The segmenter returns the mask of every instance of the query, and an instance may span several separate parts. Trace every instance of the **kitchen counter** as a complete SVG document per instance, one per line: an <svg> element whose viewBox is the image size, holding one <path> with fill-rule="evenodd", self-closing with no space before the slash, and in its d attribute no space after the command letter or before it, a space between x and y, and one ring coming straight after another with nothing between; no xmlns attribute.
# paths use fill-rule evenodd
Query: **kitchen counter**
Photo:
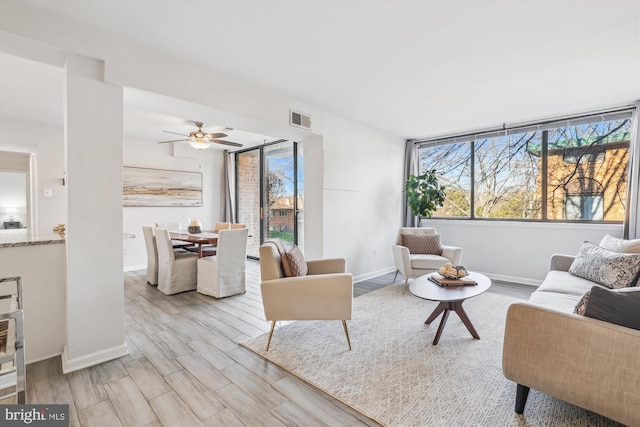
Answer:
<svg viewBox="0 0 640 427"><path fill-rule="evenodd" d="M19 230L3 230L0 234L0 247L32 246L37 245L41 245L60 244L65 242L64 234L63 236L53 232L39 233L32 232L25 229L21 229Z"/></svg>

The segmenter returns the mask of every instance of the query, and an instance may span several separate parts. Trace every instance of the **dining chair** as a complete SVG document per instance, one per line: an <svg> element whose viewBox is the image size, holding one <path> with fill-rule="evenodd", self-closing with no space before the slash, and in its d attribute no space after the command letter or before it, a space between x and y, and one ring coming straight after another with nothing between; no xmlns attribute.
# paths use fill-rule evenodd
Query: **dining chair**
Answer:
<svg viewBox="0 0 640 427"><path fill-rule="evenodd" d="M158 254L158 290L167 295L196 289L197 285L197 266L198 254L189 252L174 251L171 242L169 231L165 229L155 228L154 231Z"/></svg>
<svg viewBox="0 0 640 427"><path fill-rule="evenodd" d="M208 257L211 256L215 256L217 251L217 245L203 245L203 255ZM214 233L218 233L222 230L232 229L232 224L228 222L217 222L214 229ZM187 249L193 251L193 249Z"/></svg>
<svg viewBox="0 0 640 427"><path fill-rule="evenodd" d="M149 226L142 226L144 239L147 253L147 282L152 285L158 285L158 256L156 242L153 227Z"/></svg>
<svg viewBox="0 0 640 427"><path fill-rule="evenodd" d="M230 229L231 227L231 223L227 222L217 222L214 229L214 232L217 233L221 230L226 229Z"/></svg>
<svg viewBox="0 0 640 427"><path fill-rule="evenodd" d="M248 228L231 230L220 230L218 240L217 255L199 258L197 262L197 292L219 298L225 297L246 292L246 268L247 246Z"/></svg>
<svg viewBox="0 0 640 427"><path fill-rule="evenodd" d="M177 222L169 222L167 223L156 223L156 228L166 229L169 231L182 231L182 227L181 223ZM185 249L190 248L195 246L193 244L175 240L172 240L171 242L174 249Z"/></svg>
<svg viewBox="0 0 640 427"><path fill-rule="evenodd" d="M246 226L245 224L237 223L232 223L231 225L231 229L239 229L246 228Z"/></svg>

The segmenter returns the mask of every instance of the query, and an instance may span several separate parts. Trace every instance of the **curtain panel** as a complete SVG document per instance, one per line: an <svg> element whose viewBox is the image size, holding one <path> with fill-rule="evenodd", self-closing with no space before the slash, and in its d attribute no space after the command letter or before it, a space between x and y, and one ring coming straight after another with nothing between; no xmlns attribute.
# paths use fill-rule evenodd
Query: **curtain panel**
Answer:
<svg viewBox="0 0 640 427"><path fill-rule="evenodd" d="M410 175L417 175L419 170L418 148L414 140L407 140L405 150L404 178L403 182L407 181ZM402 197L404 209L403 222L403 227L416 227L416 217L413 216L407 202L406 194L404 191L404 185L403 183Z"/></svg>
<svg viewBox="0 0 640 427"><path fill-rule="evenodd" d="M236 222L235 201L235 179L234 154L225 150L223 156L224 156L223 175L223 193L224 206L223 221L234 223Z"/></svg>
<svg viewBox="0 0 640 427"><path fill-rule="evenodd" d="M640 238L640 227L639 223L640 219L640 125L640 101L635 106L632 119L632 128L629 151L630 156L628 177L627 182L627 205L625 215L623 237L627 239L636 239Z"/></svg>

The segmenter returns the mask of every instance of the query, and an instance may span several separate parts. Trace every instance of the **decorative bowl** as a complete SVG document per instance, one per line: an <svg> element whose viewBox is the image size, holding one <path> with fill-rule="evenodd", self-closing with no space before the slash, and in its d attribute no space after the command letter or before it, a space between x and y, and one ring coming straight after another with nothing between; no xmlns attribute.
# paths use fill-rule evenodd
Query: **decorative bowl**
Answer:
<svg viewBox="0 0 640 427"><path fill-rule="evenodd" d="M444 277L444 278L453 280L465 278L468 274L468 273L464 266L456 266L454 267L457 272L457 275L447 275L440 273L439 274ZM464 274L459 274L462 273Z"/></svg>
<svg viewBox="0 0 640 427"><path fill-rule="evenodd" d="M192 234L195 234L202 233L202 227L200 226L188 226L188 232Z"/></svg>

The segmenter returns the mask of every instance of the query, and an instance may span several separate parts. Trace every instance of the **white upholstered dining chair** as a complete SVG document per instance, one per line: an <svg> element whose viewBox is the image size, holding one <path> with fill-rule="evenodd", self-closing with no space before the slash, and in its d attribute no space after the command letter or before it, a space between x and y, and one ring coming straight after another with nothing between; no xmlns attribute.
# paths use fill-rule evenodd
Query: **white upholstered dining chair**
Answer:
<svg viewBox="0 0 640 427"><path fill-rule="evenodd" d="M144 239L147 253L147 282L152 285L158 285L158 258L156 242L153 227L149 226L142 226Z"/></svg>
<svg viewBox="0 0 640 427"><path fill-rule="evenodd" d="M197 292L219 298L225 297L246 292L246 263L248 228L232 230L228 229L218 231L217 255L199 258L197 262Z"/></svg>
<svg viewBox="0 0 640 427"><path fill-rule="evenodd" d="M402 273L405 278L405 292L408 285L409 277L418 277L436 271L447 263L451 263L454 266L461 264L462 256L462 248L458 247L442 245L439 238L440 237L435 228L427 227L402 227L398 232L395 245L392 246L392 250L396 272L394 279L394 283L398 273Z"/></svg>
<svg viewBox="0 0 640 427"><path fill-rule="evenodd" d="M191 290L195 290L197 286L197 266L198 254L189 252L175 251L173 249L169 233L166 229L155 228L154 231L158 254L158 290L168 295Z"/></svg>

